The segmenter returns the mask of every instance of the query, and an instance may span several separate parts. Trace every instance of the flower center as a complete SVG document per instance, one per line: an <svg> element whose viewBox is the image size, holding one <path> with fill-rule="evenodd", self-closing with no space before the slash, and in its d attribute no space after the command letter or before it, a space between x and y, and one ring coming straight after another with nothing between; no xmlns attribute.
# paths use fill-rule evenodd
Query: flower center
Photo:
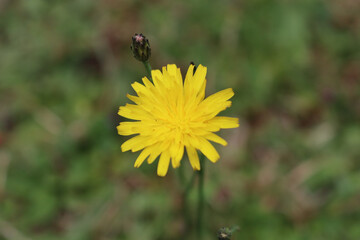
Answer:
<svg viewBox="0 0 360 240"><path fill-rule="evenodd" d="M188 121L181 120L179 121L178 121L176 125L177 125L177 129L179 129L181 131L185 131L189 129L189 126Z"/></svg>
<svg viewBox="0 0 360 240"><path fill-rule="evenodd" d="M168 120L165 124L170 131L175 131L179 133L188 133L190 132L189 121L187 119L183 119L175 118L175 119Z"/></svg>

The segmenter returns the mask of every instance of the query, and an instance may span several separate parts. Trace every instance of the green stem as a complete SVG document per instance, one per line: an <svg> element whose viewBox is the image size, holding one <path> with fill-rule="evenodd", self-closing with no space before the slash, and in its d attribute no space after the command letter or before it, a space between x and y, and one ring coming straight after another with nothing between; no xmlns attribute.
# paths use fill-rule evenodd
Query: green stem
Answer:
<svg viewBox="0 0 360 240"><path fill-rule="evenodd" d="M144 61L143 63L147 72L147 73L149 77L151 81L152 79L151 74L151 70L152 70L151 66L148 61Z"/></svg>
<svg viewBox="0 0 360 240"><path fill-rule="evenodd" d="M201 240L203 239L203 235L204 229L203 231L204 226L203 222L204 216L204 209L205 205L204 196L204 174L205 166L204 155L201 154L200 159L200 164L201 168L199 172L198 173L199 178L198 187L198 204L197 209L198 207L197 218L197 240Z"/></svg>
<svg viewBox="0 0 360 240"><path fill-rule="evenodd" d="M184 236L185 238L190 231L191 231L192 223L192 222L189 209L188 200L188 196L194 184L195 176L196 174L194 173L189 181L186 181L183 165L179 167L178 176L180 181L182 186L183 186L182 198L183 198L182 206L183 212L182 210L185 226Z"/></svg>
<svg viewBox="0 0 360 240"><path fill-rule="evenodd" d="M190 180L186 186L185 189L184 194L185 192L185 196L187 196L191 189L193 185L195 178L195 174L193 174Z"/></svg>

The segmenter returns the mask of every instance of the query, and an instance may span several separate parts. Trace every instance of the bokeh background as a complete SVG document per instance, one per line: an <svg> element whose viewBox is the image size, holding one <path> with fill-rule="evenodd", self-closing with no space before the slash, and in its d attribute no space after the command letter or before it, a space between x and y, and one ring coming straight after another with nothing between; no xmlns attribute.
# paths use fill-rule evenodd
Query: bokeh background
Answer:
<svg viewBox="0 0 360 240"><path fill-rule="evenodd" d="M32 0L0 0L0 239L13 240L45 239L88 240L138 239L145 240L192 239L184 233L182 187L177 178L176 170L171 169L165 179L156 176L156 164L132 168L137 154L121 153L120 146L127 138L116 135L116 125L122 120L117 115L118 106L127 104L126 93L133 93L130 84L146 74L142 64L134 59L130 51L131 36L135 33L143 33L149 38L152 49L151 64L155 69L174 62L185 71L191 61L208 67L208 94L229 87L234 88L233 106L223 114L239 117L241 126L235 130L224 130L220 133L229 143L228 147L216 146L222 158L215 164L207 164L206 174L207 224L207 239L216 239L216 229L225 226L239 225L240 229L232 239L292 239L360 239L360 13L360 2L356 0L271 0L215 1L196 0L190 1L70 0L54 1ZM189 164L184 160L183 169L188 179L192 174ZM195 205L196 191L190 191L190 204Z"/></svg>

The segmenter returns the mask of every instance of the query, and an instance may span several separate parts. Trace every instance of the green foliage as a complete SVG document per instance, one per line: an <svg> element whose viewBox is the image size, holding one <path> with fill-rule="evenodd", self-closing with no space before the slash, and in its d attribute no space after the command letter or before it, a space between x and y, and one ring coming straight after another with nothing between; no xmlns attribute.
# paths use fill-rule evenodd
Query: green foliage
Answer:
<svg viewBox="0 0 360 240"><path fill-rule="evenodd" d="M146 73L142 65L134 59L129 48L133 34L142 32L148 37L152 48L151 66L158 69L168 63L175 63L185 69L191 61L208 67L208 94L229 87L234 89L233 105L227 115L240 117L240 129L222 132L230 144L226 147L217 147L222 157L217 164L207 164L205 193L208 204L205 220L207 239L216 239L216 232L221 227L239 225L240 230L233 234L233 239L359 239L360 145L360 117L359 14L360 8L356 1L281 0L215 1L194 0L189 2L155 1L78 1L5 0L0 3L0 239L19 239L9 229L17 229L18 233L32 239L67 239L71 240L108 239L185 239L181 190L173 169L164 180L156 176L155 165L144 165L139 169L132 168L137 154L121 152L120 145L126 138L117 135L116 126L121 120L116 114L119 106L127 102L125 95L132 92L130 83L140 80ZM195 206L197 192L191 191L190 205ZM189 165L184 163L186 175L190 179L191 171Z"/></svg>

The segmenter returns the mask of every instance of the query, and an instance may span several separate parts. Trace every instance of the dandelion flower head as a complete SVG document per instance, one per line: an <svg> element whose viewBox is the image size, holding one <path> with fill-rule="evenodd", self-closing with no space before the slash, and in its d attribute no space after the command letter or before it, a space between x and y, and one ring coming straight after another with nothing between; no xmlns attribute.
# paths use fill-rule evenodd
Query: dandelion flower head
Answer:
<svg viewBox="0 0 360 240"><path fill-rule="evenodd" d="M166 176L171 161L173 168L179 167L184 154L185 148L192 168L200 171L200 163L197 149L201 152L212 162L216 162L219 158L219 154L210 141L226 146L226 141L214 133L222 129L238 127L238 118L216 116L231 105L230 99L234 94L231 88L225 89L205 98L206 76L207 68L199 64L194 74L194 65L189 66L184 82L179 68L174 65L168 65L160 70L151 71L152 82L145 76L142 80L143 84L136 82L131 85L138 96L126 95L135 104L127 104L119 108L119 115L135 121L129 121L121 122L117 129L119 135L137 135L123 143L121 147L122 151L129 151L136 152L142 150L135 162L135 167L139 167L146 159L150 165L159 157L157 172L158 176Z"/></svg>

